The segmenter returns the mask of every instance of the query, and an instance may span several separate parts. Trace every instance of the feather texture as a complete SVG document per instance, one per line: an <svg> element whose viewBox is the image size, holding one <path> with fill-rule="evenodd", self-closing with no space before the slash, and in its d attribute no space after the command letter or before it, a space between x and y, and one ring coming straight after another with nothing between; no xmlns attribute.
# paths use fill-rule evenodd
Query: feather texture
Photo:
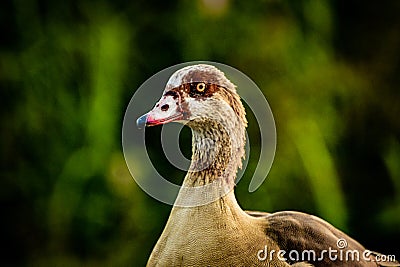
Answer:
<svg viewBox="0 0 400 267"><path fill-rule="evenodd" d="M166 86L163 97L152 112L160 119L152 119L151 126L177 118L192 129L192 159L190 167L164 230L149 259L148 266L293 266L301 267L314 266L379 266L376 260L376 253L362 254L367 250L356 241L320 218L299 212L285 212L269 213L254 211L243 211L237 203L234 193L234 183L237 171L241 166L245 153L245 129L247 125L244 108L232 82L225 77L224 73L212 66L202 64L183 68L172 75ZM351 256L360 257L352 259L343 259L343 254ZM344 241L347 246L339 247L338 241ZM329 254L333 250L337 251L336 258ZM397 262L390 265L380 266L400 266Z"/></svg>

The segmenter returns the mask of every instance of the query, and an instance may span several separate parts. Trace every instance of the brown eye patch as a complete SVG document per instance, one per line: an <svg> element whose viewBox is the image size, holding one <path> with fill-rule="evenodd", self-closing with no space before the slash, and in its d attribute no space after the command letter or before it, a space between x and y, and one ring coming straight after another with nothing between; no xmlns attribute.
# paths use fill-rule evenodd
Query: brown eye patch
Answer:
<svg viewBox="0 0 400 267"><path fill-rule="evenodd" d="M191 83L186 83L172 89L166 92L165 95L169 95L174 97L174 100L179 94L182 99L183 99L188 96L197 99L204 99L213 96L215 92L219 91L221 86L215 84L202 82L193 82Z"/></svg>
<svg viewBox="0 0 400 267"><path fill-rule="evenodd" d="M203 96L208 92L207 87L209 86L204 83L190 83L189 86L190 87L189 92L190 97Z"/></svg>
<svg viewBox="0 0 400 267"><path fill-rule="evenodd" d="M199 98L205 98L210 97L218 90L218 86L214 84L201 82L195 82L197 83L192 83L184 84L185 90L189 95L190 97Z"/></svg>

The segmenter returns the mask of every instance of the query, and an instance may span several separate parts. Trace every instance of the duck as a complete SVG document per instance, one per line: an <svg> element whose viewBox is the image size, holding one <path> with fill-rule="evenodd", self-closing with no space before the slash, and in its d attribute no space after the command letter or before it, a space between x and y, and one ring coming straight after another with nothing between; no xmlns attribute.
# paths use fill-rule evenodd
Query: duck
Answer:
<svg viewBox="0 0 400 267"><path fill-rule="evenodd" d="M272 266L276 267L293 266L297 267L324 266L352 266L356 267L399 266L398 262L383 262L378 260L381 254L367 250L360 243L322 219L312 215L296 211L281 211L272 213L255 211L244 211L237 202L234 192L236 175L245 156L246 129L247 123L245 110L235 86L220 69L210 64L196 64L181 68L171 75L165 87L161 98L150 111L137 119L138 128L161 125L172 122L178 122L190 127L192 134L192 154L190 166L185 177L164 229L153 249L147 263L148 267L159 266Z"/></svg>

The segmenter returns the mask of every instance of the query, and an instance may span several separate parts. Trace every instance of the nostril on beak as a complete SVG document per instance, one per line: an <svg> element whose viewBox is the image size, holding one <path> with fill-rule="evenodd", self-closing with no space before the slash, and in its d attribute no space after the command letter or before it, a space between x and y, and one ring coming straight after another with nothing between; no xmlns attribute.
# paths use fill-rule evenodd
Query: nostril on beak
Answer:
<svg viewBox="0 0 400 267"><path fill-rule="evenodd" d="M167 111L169 109L169 105L168 104L164 104L166 105L161 106L161 110L163 111Z"/></svg>

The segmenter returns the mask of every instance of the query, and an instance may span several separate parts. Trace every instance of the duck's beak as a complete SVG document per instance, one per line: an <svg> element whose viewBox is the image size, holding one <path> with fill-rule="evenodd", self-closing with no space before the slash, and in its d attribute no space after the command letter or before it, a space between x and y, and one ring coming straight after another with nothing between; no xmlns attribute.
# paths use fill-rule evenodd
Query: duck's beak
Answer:
<svg viewBox="0 0 400 267"><path fill-rule="evenodd" d="M146 125L147 119L147 115L148 115L147 113L141 116L137 119L136 124L139 129L143 129Z"/></svg>
<svg viewBox="0 0 400 267"><path fill-rule="evenodd" d="M180 102L178 97L170 95L164 95L151 111L143 115L137 119L136 124L139 129L143 128L147 126L152 126L169 123L169 122L181 120L184 118L184 114L180 106Z"/></svg>

